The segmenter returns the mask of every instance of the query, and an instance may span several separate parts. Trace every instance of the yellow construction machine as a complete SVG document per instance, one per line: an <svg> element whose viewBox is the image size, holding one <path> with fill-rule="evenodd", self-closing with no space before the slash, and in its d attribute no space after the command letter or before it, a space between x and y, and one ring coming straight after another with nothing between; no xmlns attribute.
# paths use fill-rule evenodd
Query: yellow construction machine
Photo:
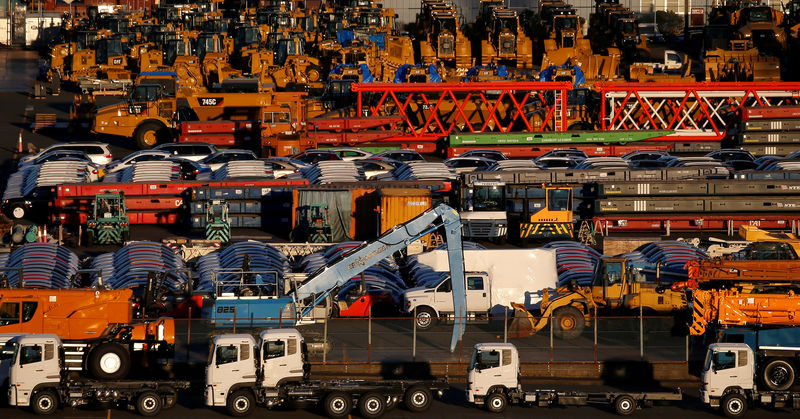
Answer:
<svg viewBox="0 0 800 419"><path fill-rule="evenodd" d="M591 85L596 81L619 79L619 71L620 51L616 48L608 48L607 55L593 54L589 39L584 38L579 19L577 15L564 14L553 16L552 31L549 38L543 41L545 52L542 59L541 69L544 70L552 66L558 67L566 65L576 65L580 67L587 85Z"/></svg>
<svg viewBox="0 0 800 419"><path fill-rule="evenodd" d="M696 82L695 76L691 73L691 59L685 54L681 54L672 50L668 50L664 52L664 63L638 62L631 64L628 68L628 80L642 82Z"/></svg>
<svg viewBox="0 0 800 419"><path fill-rule="evenodd" d="M574 238L572 188L568 187L548 186L543 186L544 202L535 205L535 212L530 215L529 222L520 222L520 239L570 239Z"/></svg>
<svg viewBox="0 0 800 419"><path fill-rule="evenodd" d="M590 286L580 286L574 283L558 287L554 297L545 291L541 304L540 315L535 316L526 310L524 304L512 303L515 313L509 332L512 337L526 337L544 329L550 322L554 336L565 339L573 339L579 337L586 325L597 312L607 312L638 313L640 309L644 315L651 315L655 313L676 313L686 309L687 299L684 290L671 290L671 284L661 282L662 277L660 265L655 266L635 263L623 258L604 257L600 261L596 270L593 282Z"/></svg>
<svg viewBox="0 0 800 419"><path fill-rule="evenodd" d="M731 46L727 49L718 48L707 52L704 59L705 75L705 81L709 82L724 81L780 81L780 58L761 54L758 49L753 47L751 41L747 39L729 41Z"/></svg>
<svg viewBox="0 0 800 419"><path fill-rule="evenodd" d="M481 40L481 65L485 66L492 64L496 65L510 63L517 68L531 68L533 64L533 42L522 30L517 12L513 10L495 6L492 10L487 34L489 38Z"/></svg>
<svg viewBox="0 0 800 419"><path fill-rule="evenodd" d="M441 61L460 70L466 70L472 67L473 63L471 52L471 44L469 40L460 29L457 15L455 10L451 8L447 10L433 11L431 18L431 27L426 29L427 39L419 42L420 60L425 65L436 64Z"/></svg>

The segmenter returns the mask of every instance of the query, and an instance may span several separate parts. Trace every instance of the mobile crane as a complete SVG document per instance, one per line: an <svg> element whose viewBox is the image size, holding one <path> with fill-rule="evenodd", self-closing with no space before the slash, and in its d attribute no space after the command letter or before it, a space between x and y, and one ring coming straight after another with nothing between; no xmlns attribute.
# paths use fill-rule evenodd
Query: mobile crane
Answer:
<svg viewBox="0 0 800 419"><path fill-rule="evenodd" d="M448 250L448 259L450 268L455 322L450 350L454 350L463 333L466 314L466 291L460 217L456 211L443 203L404 223L396 226L372 242L363 244L340 259L315 272L298 286L292 294L280 295L280 288L288 290L289 286L274 286L275 295L254 299L249 295L244 295L241 291L254 285L249 283L223 284L234 288L234 292L217 295L211 304L204 307L204 318L208 318L216 325L230 325L235 322L257 327L279 327L299 322L308 317L317 306L324 303L334 291L362 272L386 257L405 248L415 241L442 227L444 231Z"/></svg>

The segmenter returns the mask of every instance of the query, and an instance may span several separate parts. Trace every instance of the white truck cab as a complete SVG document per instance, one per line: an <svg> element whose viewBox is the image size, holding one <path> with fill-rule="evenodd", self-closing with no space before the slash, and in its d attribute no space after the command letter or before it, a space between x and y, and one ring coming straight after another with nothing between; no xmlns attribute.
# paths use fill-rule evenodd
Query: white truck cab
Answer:
<svg viewBox="0 0 800 419"><path fill-rule="evenodd" d="M40 411L49 411L56 408L57 399L54 394L47 392L36 393L38 389L50 387L60 382L62 368L58 354L61 349L61 342L56 334L38 334L19 337L15 339L16 343L9 368L9 405L21 407L30 406L32 402L37 404ZM41 393L47 393L45 397L39 397Z"/></svg>
<svg viewBox="0 0 800 419"><path fill-rule="evenodd" d="M404 291L403 296L405 303L405 310L411 314L417 308L417 328L426 329L433 325L437 317L450 315L454 313L451 278L447 278L438 283L425 287L412 288ZM467 284L466 291L466 303L467 313L479 313L486 315L492 307L492 302L489 277L487 273L481 272L469 272L465 274Z"/></svg>
<svg viewBox="0 0 800 419"><path fill-rule="evenodd" d="M472 358L468 368L466 394L468 402L478 404L483 404L484 398L497 390L520 389L519 376L519 356L516 347L510 343L482 343L474 346Z"/></svg>
<svg viewBox="0 0 800 419"><path fill-rule="evenodd" d="M700 389L701 400L706 404L716 407L720 406L721 400L733 391L756 391L755 378L756 373L754 353L748 345L743 343L717 343L709 345L701 377L702 385Z"/></svg>
<svg viewBox="0 0 800 419"><path fill-rule="evenodd" d="M236 395L239 389L274 389L285 383L302 381L308 370L307 356L303 338L297 329L266 329L260 333L258 341L250 335L242 334L230 334L218 336L213 340L206 369L206 384L205 397L207 406L226 406L230 403L252 402L252 400L227 400Z"/></svg>

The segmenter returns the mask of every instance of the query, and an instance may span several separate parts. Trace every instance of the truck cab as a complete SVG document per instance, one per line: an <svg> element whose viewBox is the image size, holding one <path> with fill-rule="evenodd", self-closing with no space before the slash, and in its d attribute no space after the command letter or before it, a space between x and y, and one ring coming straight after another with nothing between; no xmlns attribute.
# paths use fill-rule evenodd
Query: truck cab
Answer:
<svg viewBox="0 0 800 419"><path fill-rule="evenodd" d="M62 366L58 355L61 350L61 340L53 334L39 335L23 336L16 339L16 343L9 367L9 405L23 407L35 403L39 411L47 411L51 408L55 410L56 399L41 397L44 389L57 386L61 379Z"/></svg>
<svg viewBox="0 0 800 419"><path fill-rule="evenodd" d="M505 182L494 180L475 180L462 188L462 210L460 214L462 221L462 236L470 238L506 240L508 222L506 212Z"/></svg>
<svg viewBox="0 0 800 419"><path fill-rule="evenodd" d="M416 308L416 319L417 327L421 329L430 328L436 322L436 318L454 314L454 310L451 279L449 276L440 282L429 286L408 289L403 294L405 311L413 314ZM466 310L468 314L486 316L492 307L490 280L489 275L484 272L467 272L466 277Z"/></svg>
<svg viewBox="0 0 800 419"><path fill-rule="evenodd" d="M308 378L310 370L305 342L300 332L295 329L270 329L260 333L258 341L250 335L238 334L219 335L213 340L206 369L206 384L205 397L207 406L241 405L247 401L237 396L243 391L253 392L263 389L276 389L282 385L291 382L301 382Z"/></svg>
<svg viewBox="0 0 800 419"><path fill-rule="evenodd" d="M515 390L522 389L519 380L519 356L516 347L510 343L482 343L474 346L471 362L468 367L466 395L468 403L483 404L486 396L498 391L505 393L508 389Z"/></svg>
<svg viewBox="0 0 800 419"><path fill-rule="evenodd" d="M700 397L703 402L713 407L719 407L723 399L731 393L744 392L750 392L756 390L755 379L755 360L753 351L749 346L743 343L718 343L709 345L701 375Z"/></svg>

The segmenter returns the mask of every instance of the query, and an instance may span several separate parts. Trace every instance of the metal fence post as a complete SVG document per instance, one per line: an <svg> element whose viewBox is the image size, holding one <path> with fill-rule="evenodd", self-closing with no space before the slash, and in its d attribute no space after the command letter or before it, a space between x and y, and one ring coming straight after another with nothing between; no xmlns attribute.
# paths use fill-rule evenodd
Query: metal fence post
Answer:
<svg viewBox="0 0 800 419"><path fill-rule="evenodd" d="M412 362L416 362L416 353L417 335L416 320L417 314L417 310L416 305L414 308L412 320L412 327L413 331L412 340Z"/></svg>
<svg viewBox="0 0 800 419"><path fill-rule="evenodd" d="M372 322L371 309L371 305L368 310L368 363L370 363L371 365L372 359Z"/></svg>
<svg viewBox="0 0 800 419"><path fill-rule="evenodd" d="M234 306L233 327L233 332L235 335L236 331L237 315L237 307Z"/></svg>
<svg viewBox="0 0 800 419"><path fill-rule="evenodd" d="M688 362L689 360L690 351L689 346L689 335L687 334L685 338L685 361Z"/></svg>
<svg viewBox="0 0 800 419"><path fill-rule="evenodd" d="M506 307L504 310L504 337L503 342L506 343L507 343L508 316L508 310Z"/></svg>
<svg viewBox="0 0 800 419"><path fill-rule="evenodd" d="M642 303L641 294L639 294L639 323L640 329L639 327L640 349L640 356L641 360L644 360L644 335L643 331L644 327L643 320L643 308Z"/></svg>
<svg viewBox="0 0 800 419"><path fill-rule="evenodd" d="M191 337L191 329L192 313L192 309L191 305L188 309L188 318L187 335L186 354L187 362L191 361L190 360Z"/></svg>
<svg viewBox="0 0 800 419"><path fill-rule="evenodd" d="M594 343L594 361L598 363L598 323L597 310L597 306L593 306L593 331L594 337L593 335Z"/></svg>
<svg viewBox="0 0 800 419"><path fill-rule="evenodd" d="M550 333L550 361L552 362L554 359L554 338L553 321L552 316L549 321L548 321Z"/></svg>
<svg viewBox="0 0 800 419"><path fill-rule="evenodd" d="M328 323L328 317L327 314L324 318L323 342L323 364L325 364L327 360L327 345Z"/></svg>

